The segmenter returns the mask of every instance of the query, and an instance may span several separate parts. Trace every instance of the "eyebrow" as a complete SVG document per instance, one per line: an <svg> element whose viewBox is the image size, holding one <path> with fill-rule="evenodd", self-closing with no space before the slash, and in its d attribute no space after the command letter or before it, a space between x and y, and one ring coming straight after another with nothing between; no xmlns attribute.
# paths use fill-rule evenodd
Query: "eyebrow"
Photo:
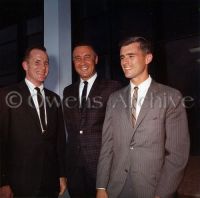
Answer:
<svg viewBox="0 0 200 198"><path fill-rule="evenodd" d="M124 54L120 55L120 57L125 56L136 55L136 53L126 53L128 54Z"/></svg>
<svg viewBox="0 0 200 198"><path fill-rule="evenodd" d="M84 57L82 58L87 57L91 57L93 55L89 54L85 54L84 56L80 56L80 55L73 56L73 58L79 58Z"/></svg>
<svg viewBox="0 0 200 198"><path fill-rule="evenodd" d="M125 55L135 55L137 53L128 53Z"/></svg>

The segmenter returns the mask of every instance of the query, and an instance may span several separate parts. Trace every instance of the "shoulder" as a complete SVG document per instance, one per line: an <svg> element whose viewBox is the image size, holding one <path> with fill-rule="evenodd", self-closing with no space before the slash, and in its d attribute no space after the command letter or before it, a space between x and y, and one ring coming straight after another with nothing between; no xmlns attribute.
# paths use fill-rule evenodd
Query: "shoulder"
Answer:
<svg viewBox="0 0 200 198"><path fill-rule="evenodd" d="M45 96L46 105L50 107L51 108L53 107L57 109L60 109L62 104L60 96L56 93L48 89L44 88Z"/></svg>
<svg viewBox="0 0 200 198"><path fill-rule="evenodd" d="M122 86L120 82L118 81L113 80L101 79L97 79L95 83L99 85L98 86L102 89L106 89L117 90L121 88Z"/></svg>
<svg viewBox="0 0 200 198"><path fill-rule="evenodd" d="M71 84L65 87L63 91L63 94L69 93L73 92L78 89L79 85L79 81L76 82Z"/></svg>
<svg viewBox="0 0 200 198"><path fill-rule="evenodd" d="M60 96L56 93L46 88L44 88L45 94L45 95L53 97L60 99Z"/></svg>
<svg viewBox="0 0 200 198"><path fill-rule="evenodd" d="M110 96L110 100L118 100L119 97L122 97L128 94L130 90L130 86L129 85L125 85L127 86L121 87L113 92Z"/></svg>
<svg viewBox="0 0 200 198"><path fill-rule="evenodd" d="M156 91L157 89L158 91L159 92L171 95L177 95L181 96L182 95L180 91L177 89L170 86L166 85L153 81L152 82L152 86L155 87Z"/></svg>
<svg viewBox="0 0 200 198"><path fill-rule="evenodd" d="M65 87L64 90L64 91L69 90L73 90L75 86L76 82L75 84L71 84Z"/></svg>
<svg viewBox="0 0 200 198"><path fill-rule="evenodd" d="M0 103L1 109L4 105L4 111L6 108L6 110L10 107L17 107L20 103L21 105L23 94L26 90L25 83L16 83L18 84L14 84L1 88L0 91Z"/></svg>
<svg viewBox="0 0 200 198"><path fill-rule="evenodd" d="M101 82L99 83L112 86L122 85L121 84L120 82L115 80L101 79L97 79L97 82Z"/></svg>
<svg viewBox="0 0 200 198"><path fill-rule="evenodd" d="M24 89L26 88L25 82L22 82L14 84L1 88L1 94L8 94L10 92L19 92Z"/></svg>

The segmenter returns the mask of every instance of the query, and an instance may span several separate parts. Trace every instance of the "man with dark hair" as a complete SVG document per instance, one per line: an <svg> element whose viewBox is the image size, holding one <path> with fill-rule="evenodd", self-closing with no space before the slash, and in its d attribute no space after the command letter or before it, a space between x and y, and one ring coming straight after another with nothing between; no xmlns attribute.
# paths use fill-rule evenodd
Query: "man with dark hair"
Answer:
<svg viewBox="0 0 200 198"><path fill-rule="evenodd" d="M148 73L148 65L152 60L153 56L150 42L142 37L131 37L122 42L120 48L120 53L121 65L126 78L130 79L130 85L112 94L108 101L106 115L103 128L102 137L102 145L98 164L97 179L97 198L168 198L172 198L183 176L184 170L188 160L189 152L189 138L187 118L181 94L178 90L172 88L155 82Z"/></svg>
<svg viewBox="0 0 200 198"><path fill-rule="evenodd" d="M26 79L18 84L7 87L2 90L0 103L1 111L0 141L2 150L1 155L1 183L0 192L1 198L24 197L29 198L27 197L57 198L59 194L63 194L66 188L65 167L65 154L66 144L64 122L60 99L58 95L49 90L45 89L43 83L48 75L49 67L49 62L46 50L43 46L35 46L30 48L26 51L22 65L26 73Z"/></svg>
<svg viewBox="0 0 200 198"><path fill-rule="evenodd" d="M101 79L97 74L95 68L98 61L98 56L93 47L87 43L78 43L73 50L73 61L75 69L80 78L77 82L69 86L64 89L63 98L64 115L68 134L67 151L67 181L69 192L72 198L88 198L95 197L96 191L96 172L101 143L102 128L107 100L110 94L121 87L119 83L115 81Z"/></svg>

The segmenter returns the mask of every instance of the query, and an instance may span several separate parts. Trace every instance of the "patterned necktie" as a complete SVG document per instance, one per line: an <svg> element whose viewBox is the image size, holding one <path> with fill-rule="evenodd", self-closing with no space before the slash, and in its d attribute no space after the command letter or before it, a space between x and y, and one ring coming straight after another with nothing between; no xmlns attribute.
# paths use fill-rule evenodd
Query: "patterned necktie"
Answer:
<svg viewBox="0 0 200 198"><path fill-rule="evenodd" d="M42 132L44 133L46 130L45 114L44 100L42 95L40 91L40 88L36 87L35 88L37 92L37 97L39 109L40 117L40 119L42 127Z"/></svg>
<svg viewBox="0 0 200 198"><path fill-rule="evenodd" d="M87 102L86 96L87 98L87 90L88 82L86 81L82 82L84 83L84 87L82 92L81 101L81 110L85 109L86 105L86 100Z"/></svg>
<svg viewBox="0 0 200 198"><path fill-rule="evenodd" d="M132 106L131 110L132 114L132 121L133 129L135 127L136 119L136 107L138 95L138 87L134 87L134 92L132 98Z"/></svg>

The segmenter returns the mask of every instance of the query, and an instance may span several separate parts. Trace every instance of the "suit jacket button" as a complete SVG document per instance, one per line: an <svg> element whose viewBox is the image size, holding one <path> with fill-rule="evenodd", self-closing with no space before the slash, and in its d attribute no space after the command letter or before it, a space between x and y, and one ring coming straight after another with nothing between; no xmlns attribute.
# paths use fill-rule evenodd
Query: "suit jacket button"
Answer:
<svg viewBox="0 0 200 198"><path fill-rule="evenodd" d="M79 133L82 134L83 134L83 131L81 129Z"/></svg>
<svg viewBox="0 0 200 198"><path fill-rule="evenodd" d="M130 146L130 149L133 150L135 148L132 146Z"/></svg>
<svg viewBox="0 0 200 198"><path fill-rule="evenodd" d="M128 171L129 170L125 169L125 172L128 173Z"/></svg>

